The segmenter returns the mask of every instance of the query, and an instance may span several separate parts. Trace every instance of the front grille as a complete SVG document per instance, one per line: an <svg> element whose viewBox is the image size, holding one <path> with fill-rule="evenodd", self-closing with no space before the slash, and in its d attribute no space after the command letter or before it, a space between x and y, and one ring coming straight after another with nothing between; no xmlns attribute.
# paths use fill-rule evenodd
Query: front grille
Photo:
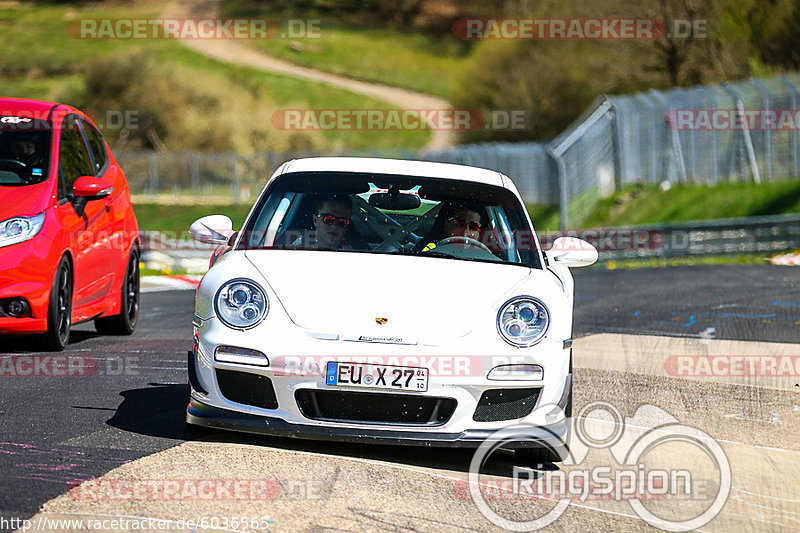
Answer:
<svg viewBox="0 0 800 533"><path fill-rule="evenodd" d="M295 396L298 406L305 417L310 419L328 421L427 426L437 426L446 423L454 413L457 403L456 399L402 394L378 393L367 393L344 391L305 389L296 390Z"/></svg>
<svg viewBox="0 0 800 533"><path fill-rule="evenodd" d="M526 388L524 389L494 389L484 391L479 401L473 416L473 420L481 422L489 422L519 419L531 413L534 408L540 392L540 388Z"/></svg>
<svg viewBox="0 0 800 533"><path fill-rule="evenodd" d="M227 370L216 369L216 377L221 393L226 399L238 403L266 409L278 409L278 404L273 385L269 378L257 374Z"/></svg>

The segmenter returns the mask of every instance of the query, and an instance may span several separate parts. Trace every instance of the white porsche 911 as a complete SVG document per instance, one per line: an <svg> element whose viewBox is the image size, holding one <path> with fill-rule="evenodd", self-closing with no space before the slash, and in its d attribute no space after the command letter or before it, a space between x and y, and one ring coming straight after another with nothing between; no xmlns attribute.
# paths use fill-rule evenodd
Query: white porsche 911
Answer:
<svg viewBox="0 0 800 533"><path fill-rule="evenodd" d="M197 241L222 245L197 290L193 349L189 354L190 397L186 420L189 424L262 434L378 443L476 447L494 431L518 422L545 429L555 441L564 437L572 399L571 343L574 283L567 267L586 266L596 261L598 252L588 243L568 237L557 239L550 251L541 251L528 215L513 181L498 172L459 165L385 159L337 157L294 160L282 165L271 177L239 232L233 232L228 216L213 215L197 220L189 231ZM540 445L519 450L528 459L560 460L564 454L543 439Z"/></svg>

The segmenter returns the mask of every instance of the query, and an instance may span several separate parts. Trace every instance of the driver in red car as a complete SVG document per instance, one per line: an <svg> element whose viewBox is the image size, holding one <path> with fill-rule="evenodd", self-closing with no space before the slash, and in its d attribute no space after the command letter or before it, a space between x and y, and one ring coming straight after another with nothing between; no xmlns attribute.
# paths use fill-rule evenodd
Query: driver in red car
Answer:
<svg viewBox="0 0 800 533"><path fill-rule="evenodd" d="M480 233L483 226L480 213L467 207L457 206L449 206L445 205L437 218L437 220L427 237L428 243L422 248L422 252L426 252L435 249L436 245L443 240L452 237L464 237L475 240L480 240Z"/></svg>
<svg viewBox="0 0 800 533"><path fill-rule="evenodd" d="M43 158L38 146L38 137L25 134L18 134L11 143L10 150L14 159L19 161L30 167L35 166L41 162Z"/></svg>

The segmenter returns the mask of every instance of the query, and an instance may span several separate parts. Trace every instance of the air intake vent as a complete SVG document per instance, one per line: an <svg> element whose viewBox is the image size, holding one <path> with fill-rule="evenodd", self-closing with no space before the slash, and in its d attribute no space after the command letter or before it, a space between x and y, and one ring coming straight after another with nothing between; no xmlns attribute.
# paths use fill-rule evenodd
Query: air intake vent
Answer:
<svg viewBox="0 0 800 533"><path fill-rule="evenodd" d="M473 420L481 422L490 422L520 419L531 413L534 408L540 392L540 388L532 388L516 389L495 389L484 391L473 416Z"/></svg>
<svg viewBox="0 0 800 533"><path fill-rule="evenodd" d="M295 394L298 406L305 417L316 420L398 425L437 426L446 423L454 413L457 403L456 399L402 394L352 392L310 389L299 389Z"/></svg>
<svg viewBox="0 0 800 533"><path fill-rule="evenodd" d="M238 403L266 409L278 409L278 404L273 385L269 378L257 374L217 369L216 376L221 393L226 399Z"/></svg>

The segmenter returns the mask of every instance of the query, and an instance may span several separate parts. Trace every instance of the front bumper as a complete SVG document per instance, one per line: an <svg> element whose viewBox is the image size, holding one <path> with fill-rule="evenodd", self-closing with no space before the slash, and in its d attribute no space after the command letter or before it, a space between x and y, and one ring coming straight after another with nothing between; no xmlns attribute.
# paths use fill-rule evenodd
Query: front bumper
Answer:
<svg viewBox="0 0 800 533"><path fill-rule="evenodd" d="M51 289L56 268L47 255L51 243L38 234L33 240L0 248L0 300L23 297L30 305L30 316L19 318L0 316L0 334L24 333L39 333L47 330L47 314Z"/></svg>
<svg viewBox="0 0 800 533"><path fill-rule="evenodd" d="M218 408L204 404L195 398L191 398L187 411L186 419L187 423L199 426L263 435L329 441L396 445L400 444L433 447L453 447L476 448L495 433L495 429L469 429L459 433L445 433L425 431L371 429L289 423L281 418L255 415ZM537 428L535 441L519 443L519 447L533 447L554 448L567 440L567 425L565 420L559 423Z"/></svg>

